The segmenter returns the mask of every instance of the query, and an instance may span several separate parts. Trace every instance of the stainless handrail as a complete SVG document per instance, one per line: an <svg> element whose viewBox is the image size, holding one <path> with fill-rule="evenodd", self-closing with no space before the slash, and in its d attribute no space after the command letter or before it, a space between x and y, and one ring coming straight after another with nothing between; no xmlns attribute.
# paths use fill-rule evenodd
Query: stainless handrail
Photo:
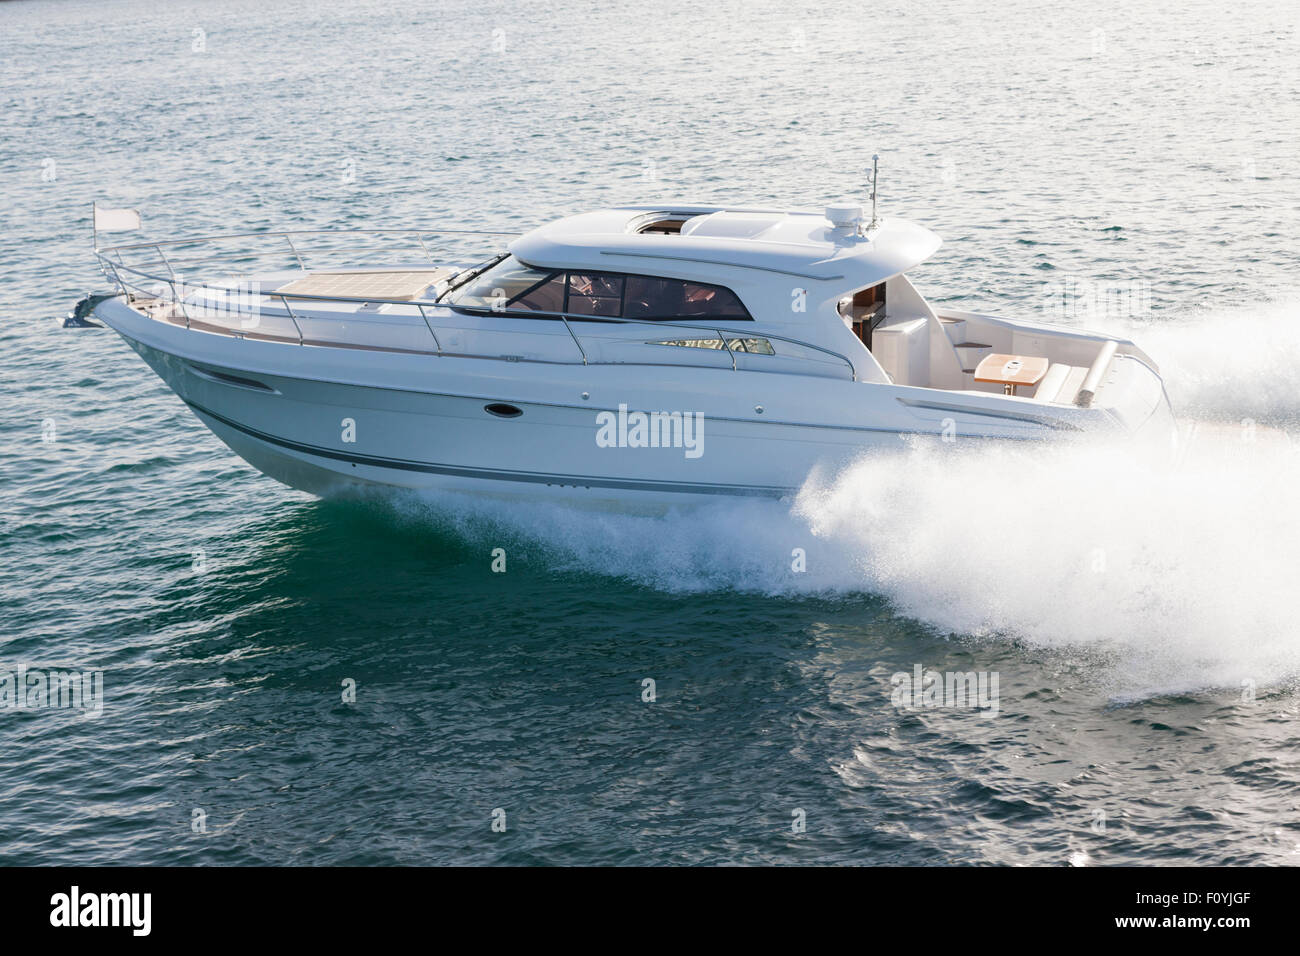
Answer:
<svg viewBox="0 0 1300 956"><path fill-rule="evenodd" d="M1160 374L1157 368L1150 362L1130 353L1117 353L1115 359L1119 360L1126 359L1137 363L1151 373L1157 380L1160 384L1163 396L1167 405L1171 410L1171 415L1173 406L1167 391L1164 379Z"/></svg>
<svg viewBox="0 0 1300 956"><path fill-rule="evenodd" d="M735 354L730 347L725 337L720 330L714 329L713 331L718 335L722 345L727 352L731 362L732 370L736 372L737 368Z"/></svg>
<svg viewBox="0 0 1300 956"><path fill-rule="evenodd" d="M168 284L172 292L172 302L178 304L185 319L187 329L191 329L191 320L188 310L184 304L183 299L178 299L174 279L168 281Z"/></svg>
<svg viewBox="0 0 1300 956"><path fill-rule="evenodd" d="M575 344L579 350L582 358L582 363L584 366L589 364L587 355L585 350L577 336L574 332L567 316L561 314L560 318Z"/></svg>
<svg viewBox="0 0 1300 956"><path fill-rule="evenodd" d="M175 276L175 271L165 254L159 246L155 243L154 248L158 253L162 262L167 266L169 273L174 280Z"/></svg>
<svg viewBox="0 0 1300 956"><path fill-rule="evenodd" d="M175 287L178 277L161 248L228 239L284 237L301 266L305 269L299 250L288 237L294 235L404 234L416 237L431 262L422 237L442 234L488 236L513 235L517 234L482 230L326 229L244 233L154 242L131 243L95 249L95 254L105 275L109 275L124 294L130 294L127 282L122 279L121 270L170 288L173 302L180 310L190 329L190 315ZM583 365L591 364L588 354L571 324L571 320L597 322L603 324L636 325L710 332L719 339L730 359L732 370L739 370L735 354L727 339L762 338L799 346L832 357L847 366L851 380L857 381L856 368L848 356L816 344L762 330L736 329L727 334L715 326L662 321L648 321L622 317L589 316L540 310L528 312L528 316L560 319L575 344ZM474 314L478 311L427 299L392 299L293 293L295 299L311 301L405 306L417 309L434 342L436 353L441 356L445 353L424 308L437 306L461 314ZM122 262L121 251L142 248L155 249L171 273L170 277L157 276ZM305 345L306 339L301 326L285 295L274 292L254 293L266 299L279 298L294 327L300 345ZM226 292L227 288L204 282L187 282L180 280L188 289L209 289ZM341 249L308 250L308 254L356 251L390 251L361 247L357 250ZM223 257L212 256L197 261L220 261ZM245 257L247 252L224 257ZM108 259L109 253L117 256L117 262ZM480 358L499 358L484 353ZM145 291L142 286L135 285L136 290Z"/></svg>
<svg viewBox="0 0 1300 956"><path fill-rule="evenodd" d="M348 246L346 247L317 249L311 251L318 256L333 256L339 254L411 251L407 246ZM220 255L193 257L185 257L184 263L187 267L210 263L228 262L236 266L235 258L250 258L251 254L226 254ZM159 259L138 260L136 266L149 265L155 263L164 264L169 260ZM101 250L101 252L110 251L117 252L115 250Z"/></svg>
<svg viewBox="0 0 1300 956"><path fill-rule="evenodd" d="M125 243L100 247L95 251L104 253L141 248L173 247L179 245L235 239L288 237L286 236L397 234L416 236L458 235L495 236L519 236L519 232L487 230L452 229L366 228L343 229L332 228L330 229L260 231L242 233L217 234L160 241L144 241L136 243Z"/></svg>
<svg viewBox="0 0 1300 956"><path fill-rule="evenodd" d="M429 320L423 304L419 304L417 307L421 316L433 339L437 354L442 355L442 348L439 340Z"/></svg>
<svg viewBox="0 0 1300 956"><path fill-rule="evenodd" d="M300 346L304 344L304 339L301 327L298 322L297 318L288 303L287 298L283 295L279 295L280 298L293 324L298 336Z"/></svg>
<svg viewBox="0 0 1300 956"><path fill-rule="evenodd" d="M298 262L300 269L305 272L306 268L301 256L294 245L291 236L287 235L284 236L295 258Z"/></svg>

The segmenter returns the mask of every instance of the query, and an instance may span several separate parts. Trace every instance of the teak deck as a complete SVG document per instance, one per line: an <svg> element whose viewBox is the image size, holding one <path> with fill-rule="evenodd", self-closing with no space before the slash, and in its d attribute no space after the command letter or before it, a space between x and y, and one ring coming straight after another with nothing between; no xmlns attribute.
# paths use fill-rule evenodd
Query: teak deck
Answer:
<svg viewBox="0 0 1300 956"><path fill-rule="evenodd" d="M410 300L419 297L430 284L451 270L439 269L422 271L342 272L313 272L276 290L275 296L316 296L367 299Z"/></svg>

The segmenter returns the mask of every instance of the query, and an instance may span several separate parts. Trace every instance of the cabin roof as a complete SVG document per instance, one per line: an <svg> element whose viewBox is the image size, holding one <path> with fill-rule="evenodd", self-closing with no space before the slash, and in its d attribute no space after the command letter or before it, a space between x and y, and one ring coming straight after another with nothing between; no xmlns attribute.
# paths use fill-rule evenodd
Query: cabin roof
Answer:
<svg viewBox="0 0 1300 956"><path fill-rule="evenodd" d="M939 237L927 229L903 219L884 219L864 238L851 229L836 229L821 211L666 205L610 208L563 218L530 231L508 245L511 252L524 262L540 267L632 272L639 270L670 274L684 263L757 270L814 280L845 282L855 287L878 282L904 271L929 257L942 244Z"/></svg>

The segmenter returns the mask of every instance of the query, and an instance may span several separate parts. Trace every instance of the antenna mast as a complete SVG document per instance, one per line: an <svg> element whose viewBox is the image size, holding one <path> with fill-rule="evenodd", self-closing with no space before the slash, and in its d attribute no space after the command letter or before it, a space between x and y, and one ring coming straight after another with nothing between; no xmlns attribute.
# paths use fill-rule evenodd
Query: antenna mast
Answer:
<svg viewBox="0 0 1300 956"><path fill-rule="evenodd" d="M872 158L873 164L871 183L871 190L870 197L872 205L872 213L871 220L867 228L868 233L878 227L877 208L878 158L878 154L873 154Z"/></svg>

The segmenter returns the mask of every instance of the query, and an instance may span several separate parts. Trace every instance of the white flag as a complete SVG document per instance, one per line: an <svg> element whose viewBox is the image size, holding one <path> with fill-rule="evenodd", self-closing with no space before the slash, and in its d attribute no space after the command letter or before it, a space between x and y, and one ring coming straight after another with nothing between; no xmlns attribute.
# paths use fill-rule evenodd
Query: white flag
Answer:
<svg viewBox="0 0 1300 956"><path fill-rule="evenodd" d="M93 210L94 216L94 227L96 231L128 231L141 228L141 220L140 213L133 209L109 209L96 206Z"/></svg>

